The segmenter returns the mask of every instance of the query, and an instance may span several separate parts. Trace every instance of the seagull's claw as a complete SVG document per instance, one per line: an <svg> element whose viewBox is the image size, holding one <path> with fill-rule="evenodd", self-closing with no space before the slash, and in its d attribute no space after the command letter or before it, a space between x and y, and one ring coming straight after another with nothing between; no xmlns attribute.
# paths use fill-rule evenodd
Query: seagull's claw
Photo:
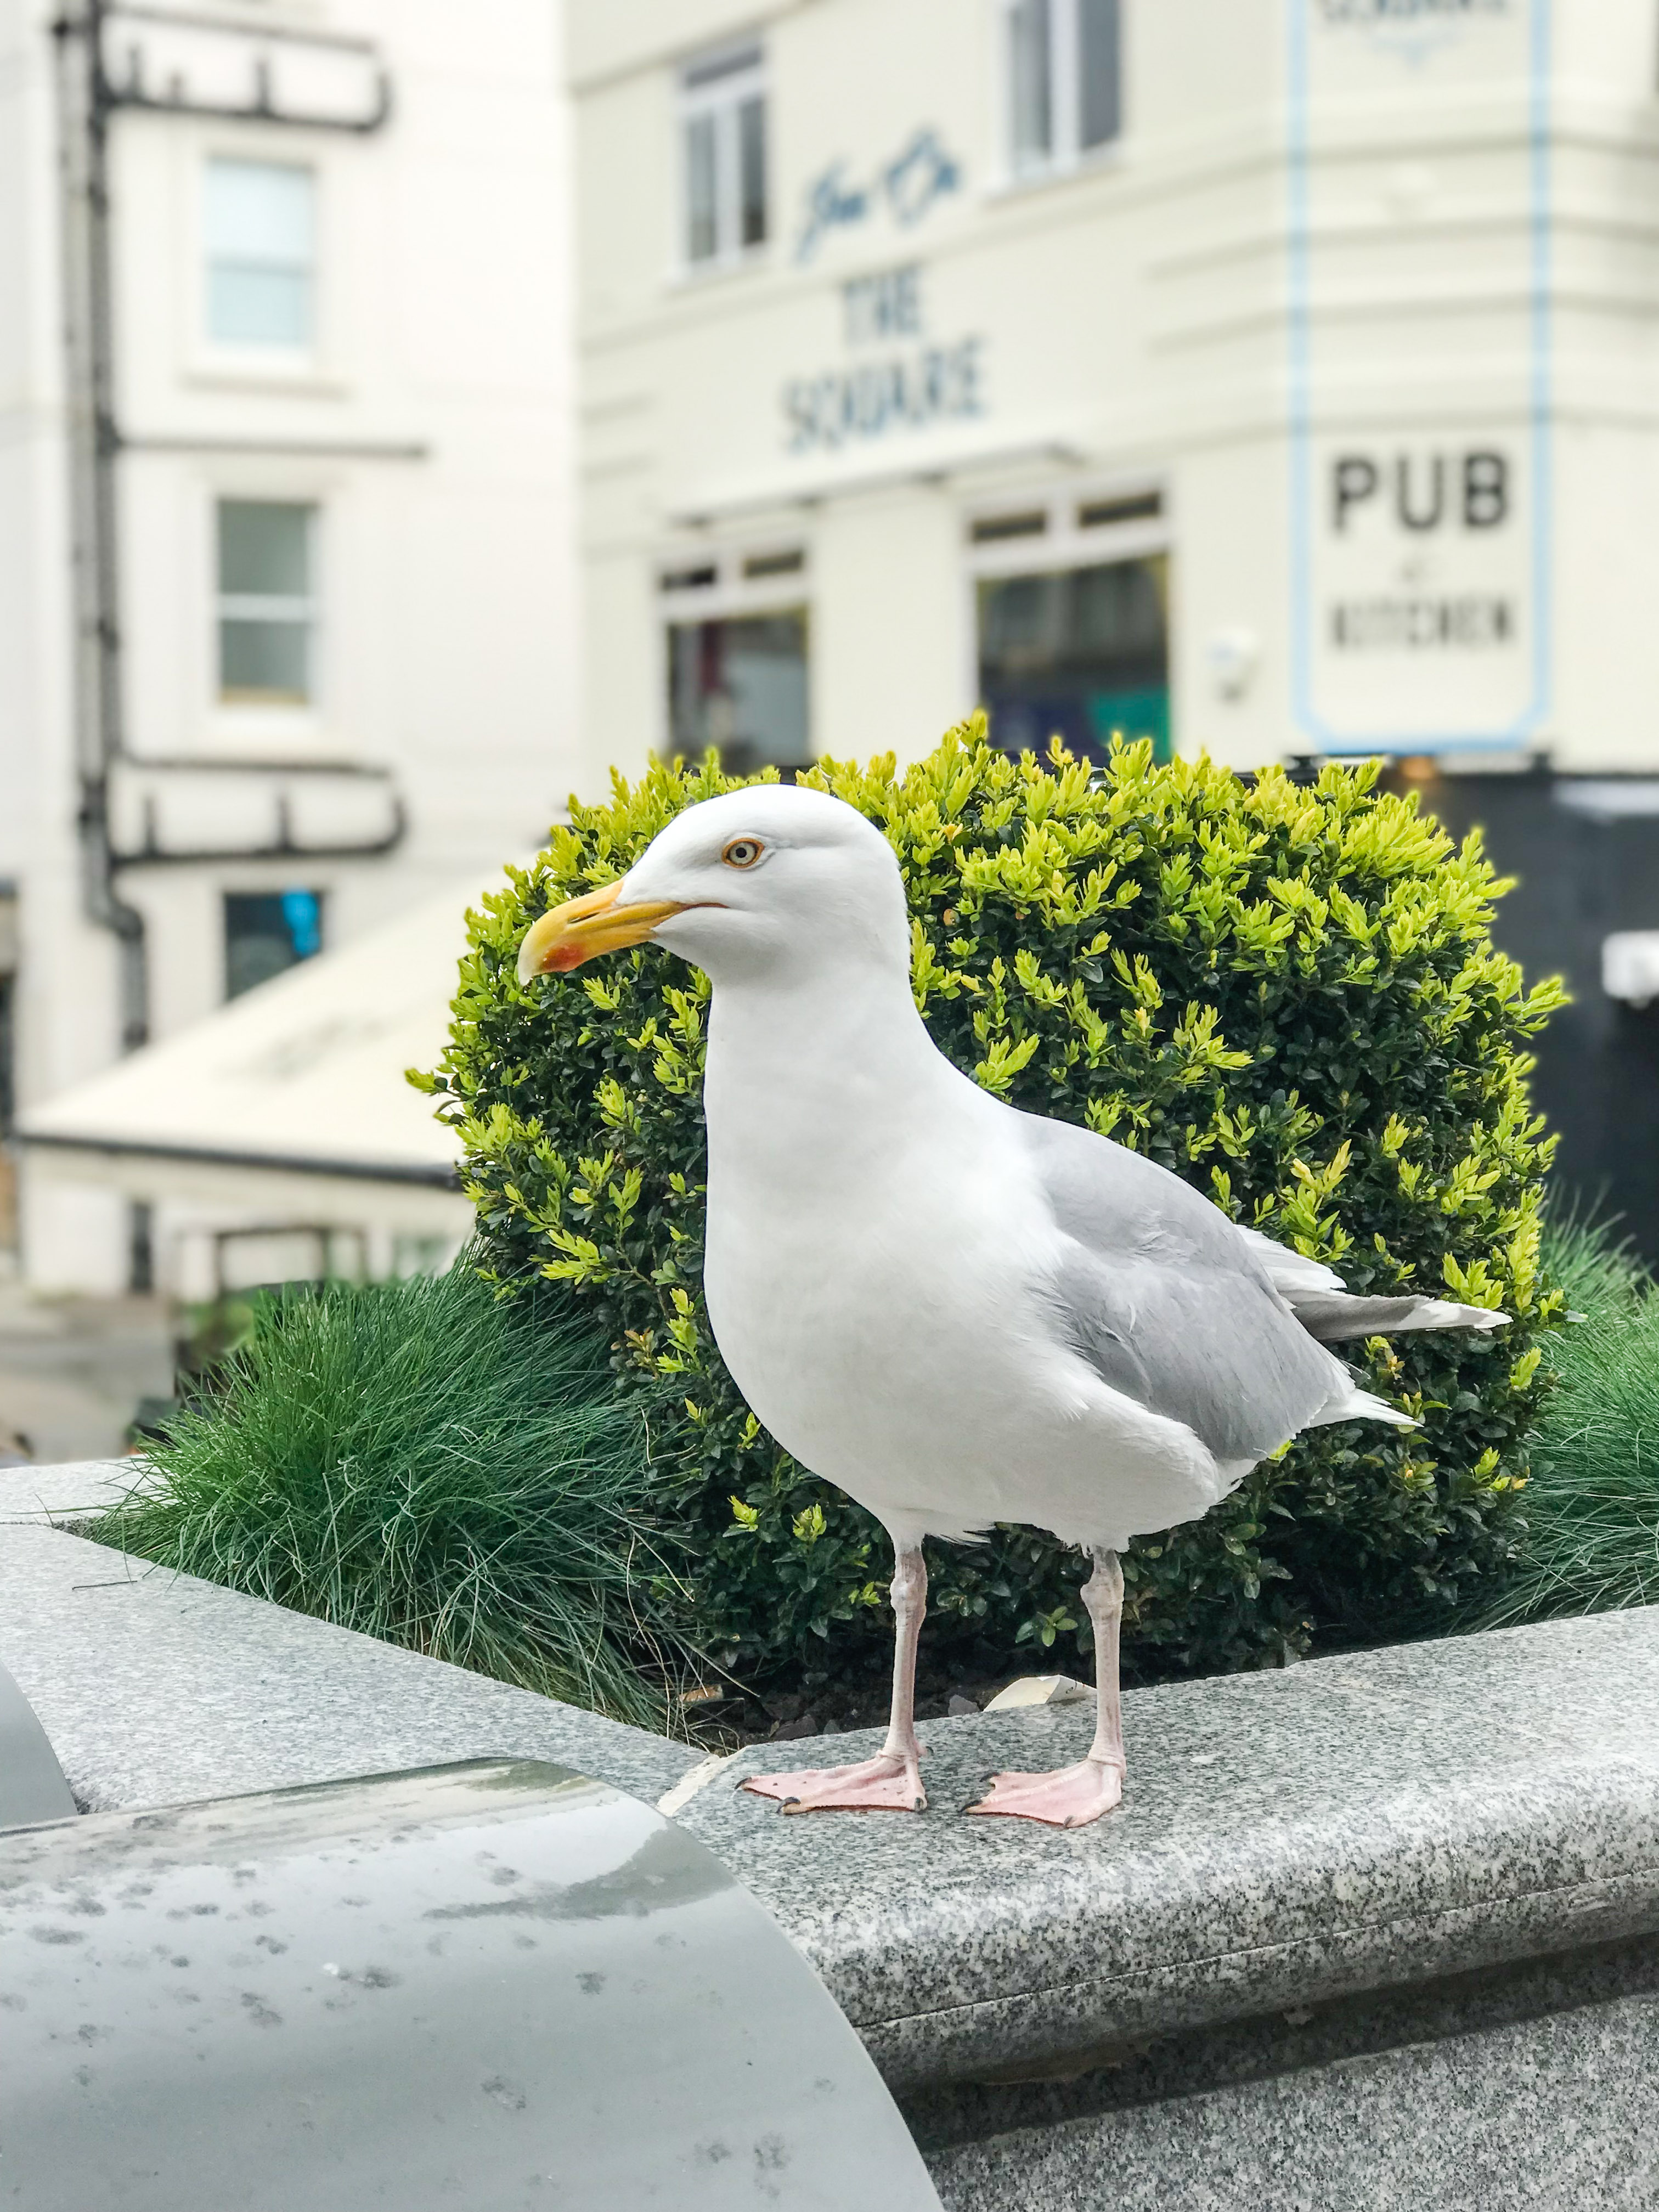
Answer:
<svg viewBox="0 0 1659 2212"><path fill-rule="evenodd" d="M830 1809L922 1811L927 1802L916 1759L896 1754L883 1754L858 1765L749 1777L738 1787L753 1794L781 1800L786 1814Z"/></svg>
<svg viewBox="0 0 1659 2212"><path fill-rule="evenodd" d="M1116 1807L1121 1799L1123 1771L1112 1761L1086 1758L1073 1766L1046 1773L1003 1773L994 1778L984 1798L964 1809L969 1814L1009 1815L1066 1828L1087 1826Z"/></svg>

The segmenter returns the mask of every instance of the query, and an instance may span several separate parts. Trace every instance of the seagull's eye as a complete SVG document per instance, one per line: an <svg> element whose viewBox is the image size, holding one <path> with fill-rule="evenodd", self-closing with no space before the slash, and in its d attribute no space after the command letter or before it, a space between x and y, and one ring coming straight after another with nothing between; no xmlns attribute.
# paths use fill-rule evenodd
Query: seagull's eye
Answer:
<svg viewBox="0 0 1659 2212"><path fill-rule="evenodd" d="M729 842L723 849L721 857L725 864L736 869L747 869L755 866L762 856L764 848L761 841L751 837L738 837Z"/></svg>

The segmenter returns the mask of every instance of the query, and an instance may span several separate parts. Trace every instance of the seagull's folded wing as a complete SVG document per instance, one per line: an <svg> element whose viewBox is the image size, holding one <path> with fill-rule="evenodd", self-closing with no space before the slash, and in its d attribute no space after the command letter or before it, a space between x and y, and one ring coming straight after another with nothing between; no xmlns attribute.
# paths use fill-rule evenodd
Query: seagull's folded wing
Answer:
<svg viewBox="0 0 1659 2212"><path fill-rule="evenodd" d="M1346 1372L1301 1326L1273 1287L1266 1269L1223 1213L1174 1174L1088 1130L1024 1115L1018 1118L1064 1245L1049 1288L1056 1331L1112 1388L1191 1430L1220 1462L1255 1462L1314 1419L1349 1382Z"/></svg>

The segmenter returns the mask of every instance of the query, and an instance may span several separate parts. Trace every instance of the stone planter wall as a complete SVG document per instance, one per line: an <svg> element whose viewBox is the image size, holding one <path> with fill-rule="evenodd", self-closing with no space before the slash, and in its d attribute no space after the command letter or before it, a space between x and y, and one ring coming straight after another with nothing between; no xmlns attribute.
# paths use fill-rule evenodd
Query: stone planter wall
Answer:
<svg viewBox="0 0 1659 2212"><path fill-rule="evenodd" d="M83 1805L132 1807L499 1753L556 1759L674 1809L769 1909L822 1975L896 2093L947 2206L991 2212L1044 2208L1305 2208L1651 2207L1659 2196L1659 1609L1430 1644L1127 1695L1128 1791L1118 1814L1074 1835L958 1814L995 1766L1056 1765L1082 1750L1092 1714L1076 1705L926 1723L927 1814L787 1816L732 1786L746 1771L802 1764L803 1745L778 1744L712 1772L695 1751L189 1579L144 1569L49 1524L109 1494L112 1469L15 1469L0 1477L0 1656L33 1702ZM838 1738L836 1755L857 1759L875 1738Z"/></svg>

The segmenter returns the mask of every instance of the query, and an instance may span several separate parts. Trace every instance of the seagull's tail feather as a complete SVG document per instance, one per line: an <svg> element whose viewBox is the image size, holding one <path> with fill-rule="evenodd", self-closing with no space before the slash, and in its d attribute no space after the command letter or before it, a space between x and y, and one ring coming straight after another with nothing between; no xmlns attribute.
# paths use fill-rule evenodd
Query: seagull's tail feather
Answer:
<svg viewBox="0 0 1659 2212"><path fill-rule="evenodd" d="M1317 1341L1333 1342L1370 1335L1460 1328L1489 1332L1507 1324L1510 1317L1504 1312L1416 1295L1378 1297L1349 1294L1335 1271L1255 1231L1240 1227L1239 1232L1299 1322Z"/></svg>
<svg viewBox="0 0 1659 2212"><path fill-rule="evenodd" d="M1306 1425L1310 1427L1356 1419L1376 1420L1406 1430L1419 1425L1412 1417L1371 1393L1350 1383L1335 1394Z"/></svg>
<svg viewBox="0 0 1659 2212"><path fill-rule="evenodd" d="M1510 1317L1504 1312L1419 1296L1370 1297L1323 1291L1310 1296L1300 1295L1288 1299L1297 1317L1316 1340L1328 1343L1373 1335L1387 1336L1410 1332L1464 1328L1488 1333L1507 1324Z"/></svg>

